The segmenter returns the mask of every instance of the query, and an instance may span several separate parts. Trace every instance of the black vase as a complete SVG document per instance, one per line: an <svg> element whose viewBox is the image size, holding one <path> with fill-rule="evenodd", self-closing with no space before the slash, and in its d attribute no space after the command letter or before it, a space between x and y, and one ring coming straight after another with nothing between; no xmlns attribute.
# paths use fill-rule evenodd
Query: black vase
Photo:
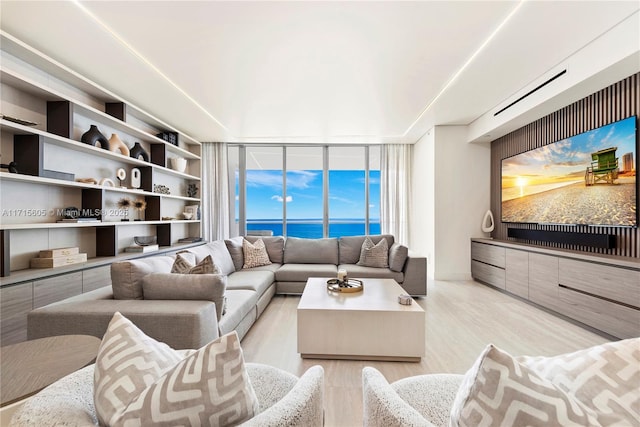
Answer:
<svg viewBox="0 0 640 427"><path fill-rule="evenodd" d="M98 129L96 125L91 125L89 130L82 135L81 140L83 143L94 146L98 146L99 143L101 148L109 150L109 144L108 140Z"/></svg>
<svg viewBox="0 0 640 427"><path fill-rule="evenodd" d="M135 142L134 146L130 148L130 156L137 159L141 159L147 162L149 161L149 156L148 154L140 144L139 142Z"/></svg>

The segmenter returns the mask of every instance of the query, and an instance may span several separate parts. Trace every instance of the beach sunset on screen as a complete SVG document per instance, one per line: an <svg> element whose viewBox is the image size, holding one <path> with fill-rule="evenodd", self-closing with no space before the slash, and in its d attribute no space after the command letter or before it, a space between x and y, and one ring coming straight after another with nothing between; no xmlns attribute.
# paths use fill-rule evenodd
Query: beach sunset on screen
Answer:
<svg viewBox="0 0 640 427"><path fill-rule="evenodd" d="M636 179L637 158L636 117L630 117L502 160L501 193L502 194L502 222L637 226Z"/></svg>

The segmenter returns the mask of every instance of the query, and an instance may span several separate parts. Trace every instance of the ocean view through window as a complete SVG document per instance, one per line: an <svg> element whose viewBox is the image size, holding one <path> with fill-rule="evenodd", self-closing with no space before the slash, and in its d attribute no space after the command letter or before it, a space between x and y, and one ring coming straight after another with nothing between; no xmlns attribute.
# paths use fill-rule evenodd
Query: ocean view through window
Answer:
<svg viewBox="0 0 640 427"><path fill-rule="evenodd" d="M375 147L372 157L368 147L314 147L248 147L229 157L238 160L234 180L236 200L233 207L237 234L267 234L306 238L334 237L380 233L380 187L379 148ZM243 171L241 158L244 154L246 165Z"/></svg>

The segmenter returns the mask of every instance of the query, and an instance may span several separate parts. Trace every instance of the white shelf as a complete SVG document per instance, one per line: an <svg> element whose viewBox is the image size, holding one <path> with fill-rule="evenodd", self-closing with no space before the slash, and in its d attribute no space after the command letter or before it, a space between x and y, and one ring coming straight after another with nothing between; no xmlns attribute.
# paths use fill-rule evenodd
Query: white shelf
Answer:
<svg viewBox="0 0 640 427"><path fill-rule="evenodd" d="M81 270L88 265L107 264L123 257L121 240L143 229L157 227L158 237L166 244L190 235L201 236L201 220L182 220L177 207L201 204L201 198L181 195L190 184L201 183L201 143L8 34L0 29L0 79L7 89L7 99L3 98L4 114L38 122L36 126L27 126L0 118L3 146L9 155L13 148L14 156L27 167L39 167L57 157L69 159L69 165L77 167L71 171L81 178L94 176L99 180L104 174L97 171L101 166L113 171L119 167L139 167L146 190L118 187L119 182L111 175L115 187L91 183L4 172L0 172L5 217L0 219L0 230L9 245L2 261L3 282L15 274L22 276L25 256L30 255L31 230L36 230L33 239L42 239L41 245L65 244L70 239L92 252L103 255L92 262L72 267ZM105 222L55 222L61 218L60 207L80 203L87 209L103 209L125 195L133 199L145 197L150 205L145 213L156 220L120 221L121 217L104 214ZM160 165L82 143L78 134L86 132L92 123L109 133L119 133L128 146L139 140ZM189 160L187 174L169 168L169 160L178 157ZM43 277L60 274L58 269L26 269L24 275ZM109 103L121 103L125 108L121 119L106 113ZM179 147L156 136L164 132L178 133ZM161 194L152 191L154 185L163 182L176 194ZM69 111L56 112L52 101L62 101L69 104ZM37 205L38 217L25 212L24 206ZM176 219L161 220L160 215L175 212ZM26 150L32 143L37 149L37 157ZM67 134L65 127L67 119L73 127L73 133ZM129 258L148 254L125 254ZM65 136L55 135L50 130L60 133ZM117 227L129 227L119 232ZM31 136L23 139L16 135Z"/></svg>
<svg viewBox="0 0 640 427"><path fill-rule="evenodd" d="M129 188L105 186L96 184L71 181L29 175L0 172L0 181L14 181L45 185L54 185L60 187L67 187L87 189L94 189L138 195L147 196L152 196L170 199L176 199L196 202L200 202L200 199L191 197L157 193Z"/></svg>

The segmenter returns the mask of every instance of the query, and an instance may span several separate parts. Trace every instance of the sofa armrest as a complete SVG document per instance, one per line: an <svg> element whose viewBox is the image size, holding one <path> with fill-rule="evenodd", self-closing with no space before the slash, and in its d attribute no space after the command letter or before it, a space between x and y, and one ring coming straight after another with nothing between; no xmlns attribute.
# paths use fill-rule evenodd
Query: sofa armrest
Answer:
<svg viewBox="0 0 640 427"><path fill-rule="evenodd" d="M403 269L404 279L402 286L410 296L427 296L427 261L426 257L418 257L409 255L406 261Z"/></svg>
<svg viewBox="0 0 640 427"><path fill-rule="evenodd" d="M27 335L29 340L50 336L72 334L84 334L102 338L113 315L117 311L127 317L146 334L176 349L198 349L219 336L215 304L209 301L127 300L99 299L84 299L77 301L65 302L53 304L33 310L28 315Z"/></svg>

